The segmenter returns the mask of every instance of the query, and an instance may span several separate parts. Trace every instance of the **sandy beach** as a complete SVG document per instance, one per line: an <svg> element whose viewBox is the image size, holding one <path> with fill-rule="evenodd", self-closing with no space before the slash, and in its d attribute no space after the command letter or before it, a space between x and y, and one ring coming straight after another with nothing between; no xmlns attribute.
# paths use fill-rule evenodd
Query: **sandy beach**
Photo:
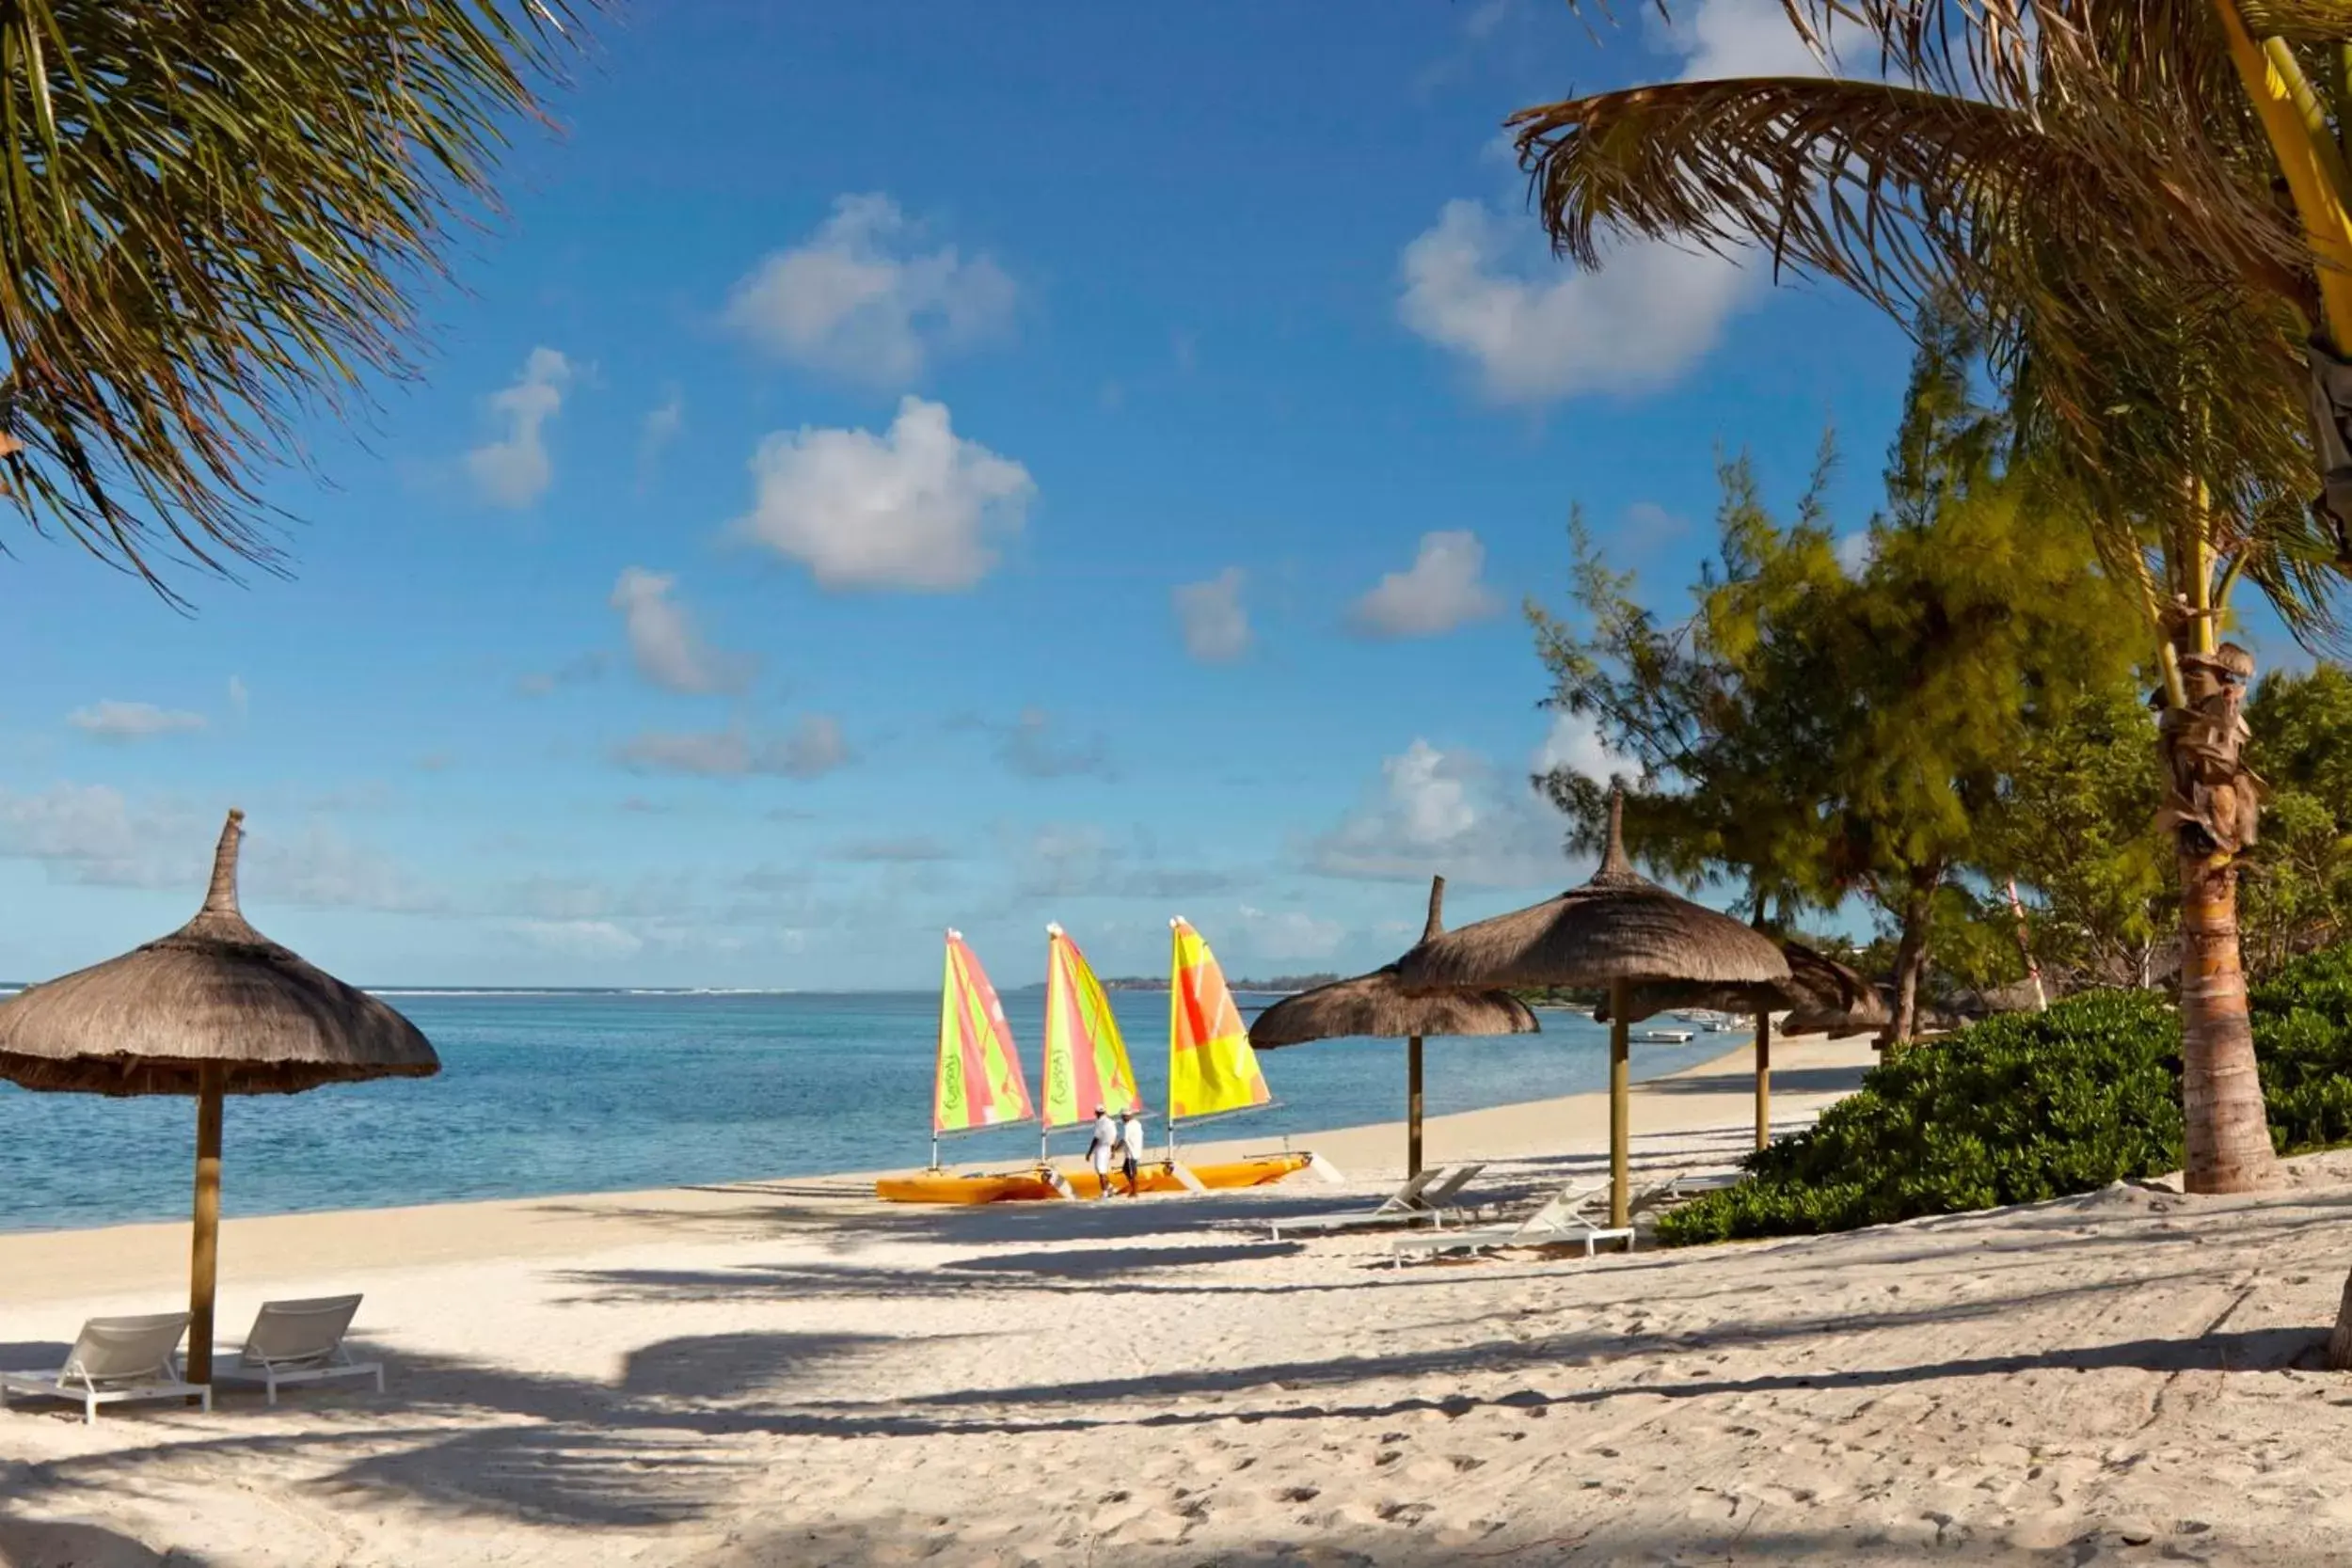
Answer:
<svg viewBox="0 0 2352 1568"><path fill-rule="evenodd" d="M1351 1180L1202 1197L938 1211L878 1205L847 1180L233 1221L223 1231L222 1328L233 1337L263 1297L364 1290L357 1337L391 1365L389 1390L228 1395L211 1416L175 1406L118 1407L91 1430L59 1405L0 1416L0 1560L14 1568L172 1564L1360 1562L2088 1561L2334 1562L2352 1548L2352 1397L2313 1366L2348 1260L2336 1219L2352 1202L2352 1156L2295 1162L2291 1188L2256 1198L2189 1199L2143 1187L1820 1239L1574 1259L1531 1256L1391 1270L1382 1236L1268 1244L1265 1218L1359 1206L1394 1182L1403 1138L1392 1125L1311 1139ZM183 1226L0 1237L0 1365L52 1365L83 1315L175 1306L185 1268ZM1482 1196L1521 1201L1605 1164L1605 1100L1583 1096L1434 1120L1433 1160L1491 1159ZM1636 1089L1637 1175L1719 1166L1747 1145L1745 1052ZM1793 1127L1857 1081L1870 1050L1851 1041L1781 1046L1774 1110Z"/></svg>

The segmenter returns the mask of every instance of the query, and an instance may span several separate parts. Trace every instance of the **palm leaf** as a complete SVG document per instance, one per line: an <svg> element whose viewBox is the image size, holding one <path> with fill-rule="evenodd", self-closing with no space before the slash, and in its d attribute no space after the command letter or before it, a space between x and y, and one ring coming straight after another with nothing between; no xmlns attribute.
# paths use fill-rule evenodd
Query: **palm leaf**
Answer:
<svg viewBox="0 0 2352 1568"><path fill-rule="evenodd" d="M277 563L275 515L259 497L262 473L302 459L293 437L302 415L348 410L367 376L408 373L418 287L445 274L443 252L453 225L479 222L496 211L489 181L509 122L538 112L536 84L554 78L574 14L555 0L347 0L341 4L0 0L0 431L22 448L2 459L8 493L37 529L54 530L165 592L158 554L217 572L238 560Z"/></svg>

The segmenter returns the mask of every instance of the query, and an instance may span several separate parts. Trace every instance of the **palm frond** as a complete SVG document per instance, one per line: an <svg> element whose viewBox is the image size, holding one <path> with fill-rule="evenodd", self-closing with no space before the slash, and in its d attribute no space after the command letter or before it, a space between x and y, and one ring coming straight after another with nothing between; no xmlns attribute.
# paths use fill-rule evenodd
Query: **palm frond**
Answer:
<svg viewBox="0 0 2352 1568"><path fill-rule="evenodd" d="M576 16L565 0L349 0L342 4L8 0L0 5L0 430L24 449L1 459L8 492L37 529L53 529L167 594L158 552L204 570L277 562L274 514L260 499L261 476L275 465L300 462L293 433L302 414L348 408L369 373L398 376L412 369L415 291L441 274L451 228L496 210L489 181L510 122L538 114L539 85L555 79Z"/></svg>

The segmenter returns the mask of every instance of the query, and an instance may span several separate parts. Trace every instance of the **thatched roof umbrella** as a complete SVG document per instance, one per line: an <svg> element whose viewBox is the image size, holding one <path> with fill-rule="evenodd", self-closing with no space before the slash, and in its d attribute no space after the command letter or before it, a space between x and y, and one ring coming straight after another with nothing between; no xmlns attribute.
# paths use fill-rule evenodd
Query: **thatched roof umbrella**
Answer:
<svg viewBox="0 0 2352 1568"><path fill-rule="evenodd" d="M1418 1177L1422 1169L1422 1043L1425 1037L1486 1037L1540 1031L1533 1011L1509 992L1497 990L1412 993L1402 988L1393 963L1370 974L1319 987L1277 1003L1261 1013L1248 1031L1252 1047L1263 1050L1339 1037L1404 1037L1407 1039L1407 1176ZM1443 877L1432 879L1423 942L1442 933Z"/></svg>
<svg viewBox="0 0 2352 1568"><path fill-rule="evenodd" d="M1547 986L1607 986L1611 1017L1612 1224L1625 1226L1629 1205L1628 1173L1629 1065L1628 998L1633 986L1677 981L1733 986L1787 979L1789 966L1772 941L1735 919L1677 896L1634 871L1622 845L1622 797L1613 795L1606 849L1600 866L1586 883L1545 903L1480 922L1422 942L1399 959L1399 981L1411 990Z"/></svg>
<svg viewBox="0 0 2352 1568"><path fill-rule="evenodd" d="M1762 1148L1770 1142L1770 1079L1773 1009L1788 1009L1779 1028L1783 1036L1820 1033L1849 1033L1884 1023L1887 1012L1874 987L1857 972L1793 941L1779 944L1789 973L1786 979L1731 986L1692 982L1643 984L1628 989L1625 1021L1629 1024L1667 1009L1700 1008L1752 1014L1755 1022L1756 1148ZM1596 1021L1610 1022L1613 1012L1607 1002L1595 1011Z"/></svg>
<svg viewBox="0 0 2352 1568"><path fill-rule="evenodd" d="M26 990L0 1006L0 1076L30 1089L113 1095L194 1095L199 1105L187 1379L209 1383L216 1261L223 1095L294 1092L327 1084L392 1076L426 1076L438 1071L437 1058L422 1033L391 1007L320 971L255 931L237 908L236 869L243 813L230 811L218 844L209 890L199 913L181 929L118 958Z"/></svg>

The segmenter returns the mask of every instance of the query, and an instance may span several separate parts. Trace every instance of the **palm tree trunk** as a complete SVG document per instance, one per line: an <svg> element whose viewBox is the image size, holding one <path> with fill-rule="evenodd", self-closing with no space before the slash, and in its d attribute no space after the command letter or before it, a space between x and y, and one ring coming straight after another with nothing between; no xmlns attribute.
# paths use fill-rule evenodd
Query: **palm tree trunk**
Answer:
<svg viewBox="0 0 2352 1568"><path fill-rule="evenodd" d="M2230 855L2199 851L2185 842L2179 858L2183 893L2180 1007L2183 1032L2183 1093L2186 1151L2185 1185L2191 1193L2238 1193L2265 1186L2273 1171L2273 1152L2256 1060L2236 925L2237 867Z"/></svg>

